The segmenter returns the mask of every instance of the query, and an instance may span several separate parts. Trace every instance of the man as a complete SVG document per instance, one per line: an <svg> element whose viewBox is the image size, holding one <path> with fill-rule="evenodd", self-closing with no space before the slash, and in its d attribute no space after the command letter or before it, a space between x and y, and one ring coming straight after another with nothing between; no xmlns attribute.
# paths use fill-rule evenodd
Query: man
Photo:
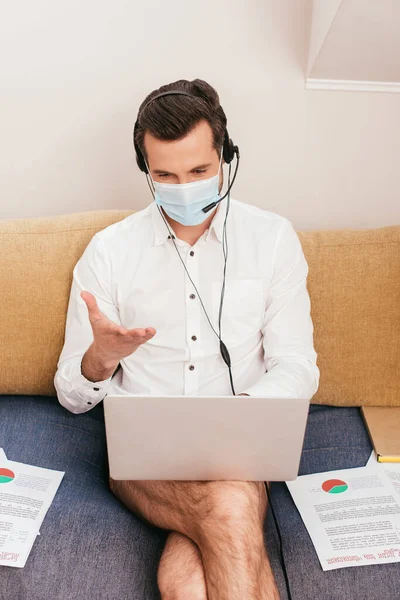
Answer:
<svg viewBox="0 0 400 600"><path fill-rule="evenodd" d="M179 80L149 94L139 109L139 124L134 136L149 171L156 202L95 234L75 267L66 326L66 337L55 380L59 402L75 414L92 409L108 393L220 395L232 394L227 367L220 354L219 340L212 328L217 330L224 263L224 225L229 249L223 306L221 336L230 353L235 394L250 395L312 397L317 390L319 379L306 281L308 268L299 239L287 218L226 197L206 214L201 209L221 197L223 184L223 148L226 120L216 91L203 80L190 81ZM170 531L158 570L158 585L163 599L274 600L280 597L264 541L263 528L267 505L264 483L256 482L198 482L110 481L111 490L132 512L157 527ZM192 95L156 96L162 92L179 89Z"/></svg>

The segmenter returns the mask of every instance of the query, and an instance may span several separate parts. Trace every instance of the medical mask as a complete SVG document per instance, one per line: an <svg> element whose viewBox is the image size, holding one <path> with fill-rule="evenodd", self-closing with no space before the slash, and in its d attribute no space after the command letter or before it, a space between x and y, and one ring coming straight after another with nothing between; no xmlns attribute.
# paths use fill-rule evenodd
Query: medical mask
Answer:
<svg viewBox="0 0 400 600"><path fill-rule="evenodd" d="M212 213L201 210L211 203L220 199L218 191L223 150L221 154L218 174L210 178L183 184L174 184L158 182L152 179L155 193L154 199L157 204L162 207L171 218L185 226L192 226L200 224ZM147 167L150 174L150 170L147 165Z"/></svg>

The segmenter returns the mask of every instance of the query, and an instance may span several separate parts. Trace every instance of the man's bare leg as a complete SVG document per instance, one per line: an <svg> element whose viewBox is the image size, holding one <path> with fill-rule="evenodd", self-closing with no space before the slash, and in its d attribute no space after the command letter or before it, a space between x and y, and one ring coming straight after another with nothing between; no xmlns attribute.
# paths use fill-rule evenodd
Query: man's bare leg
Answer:
<svg viewBox="0 0 400 600"><path fill-rule="evenodd" d="M160 562L158 572L158 585L161 595L162 600L208 600L205 577L201 555L199 550L195 543L184 535L174 531L169 534Z"/></svg>
<svg viewBox="0 0 400 600"><path fill-rule="evenodd" d="M279 600L279 594L264 545L263 526L267 504L264 483L250 482L122 481L115 481L110 478L110 487L114 494L131 510L149 522L161 528L173 530L189 538L199 547L204 566L208 597L209 600Z"/></svg>
<svg viewBox="0 0 400 600"><path fill-rule="evenodd" d="M202 556L207 585L207 590L210 598L232 599L279 600L279 594L265 547L263 525L266 513L267 505L265 487L263 483L254 490L232 490L231 496L227 493L214 510L214 517L210 523L204 522L199 545ZM221 589L229 591L221 595ZM259 494L257 499L254 494Z"/></svg>

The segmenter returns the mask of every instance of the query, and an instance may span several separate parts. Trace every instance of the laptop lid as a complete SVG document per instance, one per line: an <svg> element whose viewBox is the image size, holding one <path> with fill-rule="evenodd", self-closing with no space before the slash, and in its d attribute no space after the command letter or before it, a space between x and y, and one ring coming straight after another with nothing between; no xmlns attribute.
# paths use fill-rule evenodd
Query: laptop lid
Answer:
<svg viewBox="0 0 400 600"><path fill-rule="evenodd" d="M111 395L104 398L104 411L110 475L115 480L231 480L254 481L288 481L297 477L309 408L309 399L251 397L243 396L167 396Z"/></svg>

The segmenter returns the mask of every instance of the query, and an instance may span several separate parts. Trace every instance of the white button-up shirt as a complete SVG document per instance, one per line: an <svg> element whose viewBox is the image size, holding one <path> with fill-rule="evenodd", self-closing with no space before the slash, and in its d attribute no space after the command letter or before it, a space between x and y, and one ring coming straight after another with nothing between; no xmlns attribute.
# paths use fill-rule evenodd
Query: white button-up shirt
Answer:
<svg viewBox="0 0 400 600"><path fill-rule="evenodd" d="M90 410L108 394L179 395L232 395L228 368L221 357L218 336L213 332L201 304L201 300L215 331L219 332L218 321L224 262L222 239L228 197L218 205L210 226L192 246L176 237L176 248L155 202L96 233L89 243L74 269L67 314L64 345L58 363L54 382L60 404L72 412L81 413ZM221 337L229 351L235 392L268 397L298 397L311 399L319 387L319 374L313 342L313 328L307 284L308 266L297 234L288 218L231 198L226 227L228 253L221 323ZM81 360L94 339L86 304L80 296L82 289L94 294L101 313L127 329L153 327L157 333L129 356L121 360L121 369L104 381L91 382L81 374ZM177 249L198 291L193 286L178 255Z"/></svg>

